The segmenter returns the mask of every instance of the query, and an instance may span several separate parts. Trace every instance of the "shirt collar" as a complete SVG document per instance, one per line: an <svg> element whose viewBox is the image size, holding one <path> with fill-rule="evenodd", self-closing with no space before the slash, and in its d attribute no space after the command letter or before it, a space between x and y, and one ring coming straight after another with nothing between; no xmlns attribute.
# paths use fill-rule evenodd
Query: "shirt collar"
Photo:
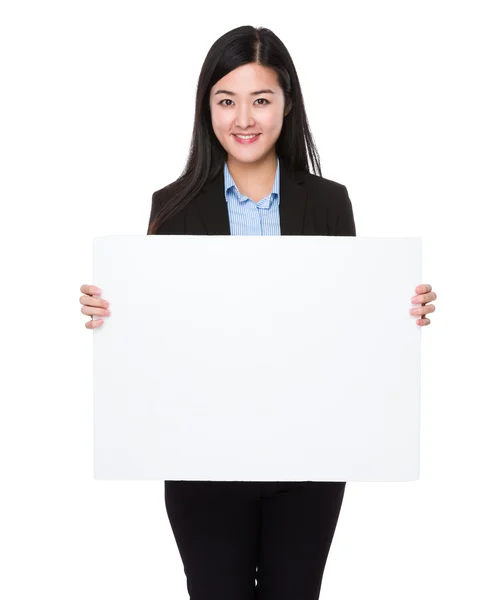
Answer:
<svg viewBox="0 0 494 600"><path fill-rule="evenodd" d="M226 160L224 166L224 173L225 195L226 201L228 201L229 195L229 189L230 191L233 187L233 191L239 201L245 201L249 198L241 194L238 189L228 168ZM280 172L279 157L277 157L277 167L273 187L270 196L270 200L274 199L279 198L280 176Z"/></svg>

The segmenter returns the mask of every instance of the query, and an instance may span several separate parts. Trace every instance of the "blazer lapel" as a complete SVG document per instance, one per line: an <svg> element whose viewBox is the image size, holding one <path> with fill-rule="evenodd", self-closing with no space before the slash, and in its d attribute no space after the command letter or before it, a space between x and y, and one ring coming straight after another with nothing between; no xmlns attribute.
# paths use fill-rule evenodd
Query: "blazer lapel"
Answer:
<svg viewBox="0 0 494 600"><path fill-rule="evenodd" d="M305 171L288 171L285 161L280 158L280 225L281 235L302 235L304 231L304 220L306 208L306 191L304 187ZM195 202L208 235L231 235L227 203L225 198L224 187L224 174L222 168L217 176L203 187L202 191L196 198Z"/></svg>

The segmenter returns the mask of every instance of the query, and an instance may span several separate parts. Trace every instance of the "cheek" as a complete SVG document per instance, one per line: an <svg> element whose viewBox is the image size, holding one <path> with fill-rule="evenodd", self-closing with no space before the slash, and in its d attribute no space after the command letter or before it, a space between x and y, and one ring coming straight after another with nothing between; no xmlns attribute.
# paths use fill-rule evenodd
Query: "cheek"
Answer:
<svg viewBox="0 0 494 600"><path fill-rule="evenodd" d="M231 124L229 118L222 112L213 110L211 112L211 118L214 131L218 134L224 134L229 132L231 128Z"/></svg>
<svg viewBox="0 0 494 600"><path fill-rule="evenodd" d="M259 119L259 123L266 134L277 135L281 130L283 124L283 120L281 119L279 113L274 113L267 114L261 119Z"/></svg>

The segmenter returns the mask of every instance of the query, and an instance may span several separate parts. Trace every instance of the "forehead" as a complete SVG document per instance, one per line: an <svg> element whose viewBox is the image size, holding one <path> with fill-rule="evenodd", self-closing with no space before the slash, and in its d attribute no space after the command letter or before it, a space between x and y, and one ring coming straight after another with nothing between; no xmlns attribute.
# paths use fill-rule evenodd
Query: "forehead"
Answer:
<svg viewBox="0 0 494 600"><path fill-rule="evenodd" d="M248 93L262 87L268 87L275 91L279 90L276 72L272 69L252 63L234 69L214 84L211 90L211 95L220 89L225 89L239 94Z"/></svg>

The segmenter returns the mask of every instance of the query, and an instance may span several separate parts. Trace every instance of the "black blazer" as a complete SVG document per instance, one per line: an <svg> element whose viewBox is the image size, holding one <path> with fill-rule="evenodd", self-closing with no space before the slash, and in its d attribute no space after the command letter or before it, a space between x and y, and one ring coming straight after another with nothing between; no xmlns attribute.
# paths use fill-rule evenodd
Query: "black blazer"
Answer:
<svg viewBox="0 0 494 600"><path fill-rule="evenodd" d="M288 171L285 161L280 158L280 223L281 235L319 235L356 236L356 231L352 206L346 186L305 171ZM231 235L228 210L224 189L224 174L222 169L215 179L205 185L199 195L191 201L180 211L163 223L156 233L162 234L209 235ZM166 187L153 193L150 220L153 220L166 196Z"/></svg>

